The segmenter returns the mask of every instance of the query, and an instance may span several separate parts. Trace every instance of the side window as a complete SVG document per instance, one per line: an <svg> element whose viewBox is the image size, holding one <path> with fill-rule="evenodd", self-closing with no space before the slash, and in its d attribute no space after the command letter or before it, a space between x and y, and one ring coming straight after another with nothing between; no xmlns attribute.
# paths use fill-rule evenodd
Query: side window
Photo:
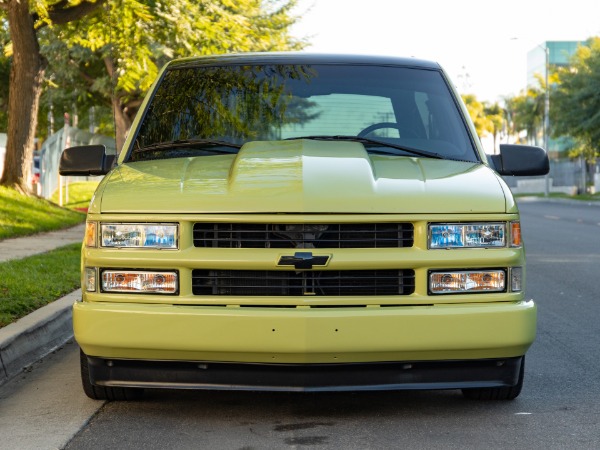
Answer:
<svg viewBox="0 0 600 450"><path fill-rule="evenodd" d="M307 114L312 119L298 124L286 124L281 130L281 139L310 135L346 135L355 136L364 129L374 124L385 122L395 123L396 119L391 100L385 97L353 94L331 94L325 95L313 96L307 99L311 106ZM370 137L391 138L399 138L399 131L394 128L382 128L370 133Z"/></svg>
<svg viewBox="0 0 600 450"><path fill-rule="evenodd" d="M415 102L425 129L426 138L430 143L432 150L441 149L447 156L458 158L465 158L466 149L470 148L468 138L464 132L464 124L460 122L459 118L454 112L455 108L452 104L449 96L423 92L415 92Z"/></svg>

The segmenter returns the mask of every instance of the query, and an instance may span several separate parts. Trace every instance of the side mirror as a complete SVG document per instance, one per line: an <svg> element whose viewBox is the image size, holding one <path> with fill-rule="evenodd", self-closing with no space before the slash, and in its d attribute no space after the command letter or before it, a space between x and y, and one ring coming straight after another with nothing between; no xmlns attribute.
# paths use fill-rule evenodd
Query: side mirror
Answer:
<svg viewBox="0 0 600 450"><path fill-rule="evenodd" d="M114 163L115 155L107 155L105 145L89 145L85 146L72 147L65 149L61 155L59 166L59 173L64 176L71 175L77 176L104 175L110 171Z"/></svg>
<svg viewBox="0 0 600 450"><path fill-rule="evenodd" d="M546 151L539 147L523 145L505 144L500 144L500 155L487 155L494 169L501 175L524 176L535 176L548 174L549 170L549 160Z"/></svg>

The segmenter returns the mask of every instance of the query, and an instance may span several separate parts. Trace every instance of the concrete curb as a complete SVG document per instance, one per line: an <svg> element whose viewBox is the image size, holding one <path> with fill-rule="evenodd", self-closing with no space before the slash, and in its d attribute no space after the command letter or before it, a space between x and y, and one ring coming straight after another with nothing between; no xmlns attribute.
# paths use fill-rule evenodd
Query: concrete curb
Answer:
<svg viewBox="0 0 600 450"><path fill-rule="evenodd" d="M520 197L516 197L517 203L522 202L538 202L559 203L576 205L585 206L596 207L600 207L600 201L593 201L579 200L563 198L542 197L534 196L524 196Z"/></svg>
<svg viewBox="0 0 600 450"><path fill-rule="evenodd" d="M79 289L37 310L14 323L0 329L0 386L20 373L26 368L65 343L73 336L72 321L72 306L75 301L81 298L81 290Z"/></svg>

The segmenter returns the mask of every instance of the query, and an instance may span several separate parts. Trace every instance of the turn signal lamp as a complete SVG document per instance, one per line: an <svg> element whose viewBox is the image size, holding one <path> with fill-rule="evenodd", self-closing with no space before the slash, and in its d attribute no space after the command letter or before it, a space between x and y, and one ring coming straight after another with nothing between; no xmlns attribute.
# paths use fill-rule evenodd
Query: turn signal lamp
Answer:
<svg viewBox="0 0 600 450"><path fill-rule="evenodd" d="M520 222L516 221L512 222L510 222L511 238L511 247L521 247L522 245L521 231Z"/></svg>
<svg viewBox="0 0 600 450"><path fill-rule="evenodd" d="M95 222L86 222L86 226L84 238L84 242L86 247L96 247L96 241L97 243L96 237L97 223Z"/></svg>
<svg viewBox="0 0 600 450"><path fill-rule="evenodd" d="M511 292L519 292L523 290L524 279L523 278L523 267L511 267Z"/></svg>
<svg viewBox="0 0 600 450"><path fill-rule="evenodd" d="M84 272L85 276L85 288L87 292L95 292L96 290L96 268L94 267L86 267Z"/></svg>

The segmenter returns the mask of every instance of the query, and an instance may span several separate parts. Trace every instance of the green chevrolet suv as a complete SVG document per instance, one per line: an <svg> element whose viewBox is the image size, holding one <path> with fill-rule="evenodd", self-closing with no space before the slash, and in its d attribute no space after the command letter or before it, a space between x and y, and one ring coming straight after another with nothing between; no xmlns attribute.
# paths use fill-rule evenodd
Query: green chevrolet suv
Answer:
<svg viewBox="0 0 600 450"><path fill-rule="evenodd" d="M536 335L536 305L525 297L525 258L517 205L501 175L540 175L548 172L548 159L543 148L501 144L498 155L486 156L462 101L439 64L415 59L297 53L254 53L180 59L166 64L145 99L119 155L109 155L103 146L74 147L63 152L60 168L61 175L105 175L90 204L82 253L82 298L73 305L74 334L80 347L83 388L91 399L135 399L147 388L185 388L324 391L390 389L460 389L468 399L514 399L523 386L525 355Z"/></svg>

